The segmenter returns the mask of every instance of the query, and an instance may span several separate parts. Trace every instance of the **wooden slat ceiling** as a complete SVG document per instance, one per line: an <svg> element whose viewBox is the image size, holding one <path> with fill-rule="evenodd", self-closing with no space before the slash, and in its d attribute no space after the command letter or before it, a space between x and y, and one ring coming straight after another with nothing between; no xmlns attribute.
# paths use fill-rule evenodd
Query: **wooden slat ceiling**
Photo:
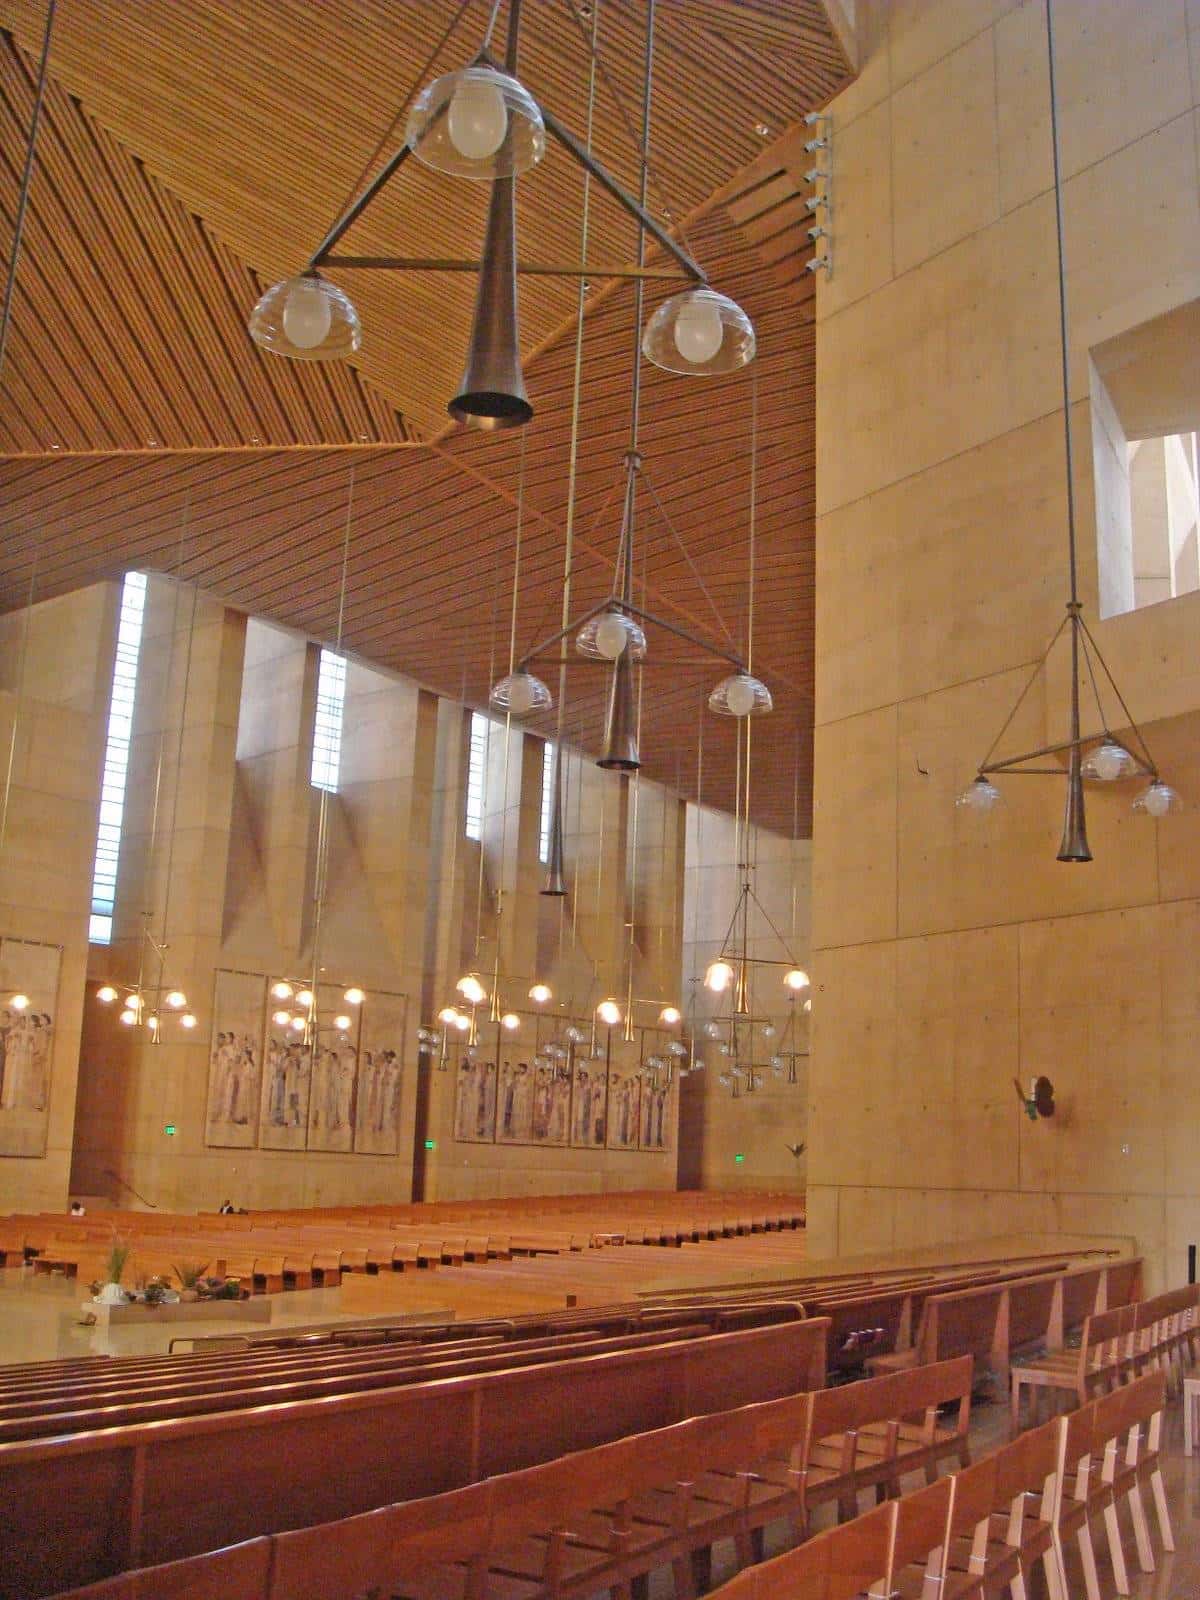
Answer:
<svg viewBox="0 0 1200 1600"><path fill-rule="evenodd" d="M449 0L236 0L61 0L0 411L0 606L48 595L136 566L181 572L240 606L330 640L335 628L340 547L353 485L345 646L445 693L482 704L491 675L506 667L518 481L525 480L519 644L556 628L561 599L574 346L574 283L522 278L522 344L535 420L523 434L486 438L445 427L470 324L472 279L372 272L342 275L364 319L364 347L352 366L291 364L259 353L243 322L261 287L300 265L338 208L454 8ZM672 377L644 364L643 447L647 474L674 528L642 492L635 563L647 605L711 638L746 642L750 413L756 383L760 423L754 664L771 685L778 710L753 766L752 812L782 832L809 832L813 613L813 283L799 198L803 112L844 83L848 70L818 0L675 0L661 6L653 156L656 189L715 283L749 310L761 352L751 369L716 381ZM573 611L578 614L611 584L632 354L632 290L595 276L585 322ZM702 798L733 808L735 759L731 726L699 711L718 665L656 634L643 695L643 753L649 775L696 793L698 729L703 725ZM355 251L477 254L484 198L478 186L435 177L411 161L345 243ZM32 0L0 0L0 240L8 250L44 13ZM632 182L635 154L626 119L637 101L642 4L604 0L595 147L602 160ZM534 93L580 129L587 60L568 0L528 0L521 73ZM518 185L524 257L578 257L580 176L558 151ZM594 749L602 720L602 675L585 668L571 674L567 731ZM628 219L594 196L589 260L627 261L634 247ZM471 6L465 35L437 63L443 71L472 52L485 7Z"/></svg>

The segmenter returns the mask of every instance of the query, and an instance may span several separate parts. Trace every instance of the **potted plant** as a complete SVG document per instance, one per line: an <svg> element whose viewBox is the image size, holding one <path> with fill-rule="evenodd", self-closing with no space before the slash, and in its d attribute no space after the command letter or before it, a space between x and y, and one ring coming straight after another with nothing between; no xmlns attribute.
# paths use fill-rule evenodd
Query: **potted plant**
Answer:
<svg viewBox="0 0 1200 1600"><path fill-rule="evenodd" d="M167 1285L158 1277L151 1279L146 1286L144 1293L144 1303L149 1307L157 1307L162 1305L167 1297Z"/></svg>
<svg viewBox="0 0 1200 1600"><path fill-rule="evenodd" d="M95 1298L100 1304L117 1305L125 1303L127 1296L120 1282L130 1251L130 1246L114 1238L106 1266L106 1281Z"/></svg>
<svg viewBox="0 0 1200 1600"><path fill-rule="evenodd" d="M173 1264L173 1270L180 1283L180 1301L184 1303L194 1303L200 1298L199 1283L207 1269L207 1263L185 1262Z"/></svg>

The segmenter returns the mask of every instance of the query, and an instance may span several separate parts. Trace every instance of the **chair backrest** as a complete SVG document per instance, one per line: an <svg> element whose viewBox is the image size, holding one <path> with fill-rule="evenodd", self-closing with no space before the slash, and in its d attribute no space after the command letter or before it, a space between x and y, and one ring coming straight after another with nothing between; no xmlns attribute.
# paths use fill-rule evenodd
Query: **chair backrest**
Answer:
<svg viewBox="0 0 1200 1600"><path fill-rule="evenodd" d="M457 1490L372 1511L349 1518L275 1536L270 1588L263 1591L272 1600L334 1600L376 1589L390 1594L406 1577L442 1562L479 1560L486 1549L491 1524L492 1488L490 1481Z"/></svg>
<svg viewBox="0 0 1200 1600"><path fill-rule="evenodd" d="M849 1432L874 1421L918 1418L932 1427L938 1406L954 1399L959 1402L959 1430L965 1433L969 1418L969 1402L973 1369L971 1356L963 1356L813 1393L807 1441L810 1445L831 1435Z"/></svg>
<svg viewBox="0 0 1200 1600"><path fill-rule="evenodd" d="M991 1527L991 1514L996 1507L998 1478L997 1459L994 1453L954 1475L952 1501L948 1524L948 1540L961 1540L969 1543L971 1550L968 1570L975 1575L984 1570Z"/></svg>
<svg viewBox="0 0 1200 1600"><path fill-rule="evenodd" d="M906 1566L919 1561L926 1563L928 1576L940 1578L944 1561L941 1554L945 1548L951 1511L954 1479L946 1477L893 1502L894 1524L886 1583L881 1592L889 1596L898 1590L900 1574ZM930 1557L937 1558L930 1564Z"/></svg>
<svg viewBox="0 0 1200 1600"><path fill-rule="evenodd" d="M747 1570L757 1575L757 1585L742 1587L739 1579L715 1592L712 1600L771 1600L852 1600L868 1588L881 1594L888 1571L895 1507L890 1503L878 1507L857 1518L819 1534L793 1550Z"/></svg>
<svg viewBox="0 0 1200 1600"><path fill-rule="evenodd" d="M271 1538L261 1537L205 1554L133 1572L132 1600L265 1600L272 1559Z"/></svg>
<svg viewBox="0 0 1200 1600"><path fill-rule="evenodd" d="M1166 1397L1166 1378L1162 1370L1147 1374L1128 1385L1099 1398L1091 1405L1094 1448L1106 1447L1113 1443L1119 1444L1135 1428L1144 1429L1153 1417L1162 1411Z"/></svg>

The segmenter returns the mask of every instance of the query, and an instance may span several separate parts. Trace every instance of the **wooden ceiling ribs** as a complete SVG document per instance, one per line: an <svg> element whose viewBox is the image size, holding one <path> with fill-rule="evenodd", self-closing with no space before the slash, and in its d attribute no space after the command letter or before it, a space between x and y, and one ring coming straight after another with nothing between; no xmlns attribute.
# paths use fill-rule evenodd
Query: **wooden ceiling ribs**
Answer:
<svg viewBox="0 0 1200 1600"><path fill-rule="evenodd" d="M60 8L0 410L0 606L24 604L33 572L43 597L141 565L176 572L246 609L328 640L334 632L349 471L355 475L345 647L443 693L483 704L495 661L504 664L521 449L526 491L518 639L526 649L559 624L577 287L571 279L521 279L521 335L534 420L522 439L448 429L443 409L458 380L475 291L471 275L341 271L364 322L363 348L349 365L281 362L249 341L244 320L264 285L300 266L332 219L458 0L180 0L76 0ZM715 285L747 307L759 336L757 369L704 383L644 368L642 452L670 528L642 488L635 559L650 607L721 643L710 602L745 648L750 381L759 382L756 663L777 697L772 744L799 731L799 829L807 831L811 806L814 337L808 217L799 198L804 111L824 103L851 75L821 0L676 0L660 10L652 152L651 207L669 209ZM585 310L573 593L576 616L609 591L616 545L633 341L631 288L596 271ZM478 254L487 187L445 179L410 161L346 239L352 252ZM661 635L652 639L642 737L648 774L694 794L696 733L706 686L721 665ZM634 184L645 8L641 0L603 0L595 151L612 172ZM0 248L10 236L45 0L0 0L0 159ZM588 69L585 44L564 0L526 0L521 73L533 93L579 130ZM575 164L557 149L517 186L523 259L577 259L582 185ZM736 764L732 725L705 715L704 800L732 807ZM633 258L633 224L606 196L594 190L589 260L613 265ZM604 674L572 671L565 717L571 735L594 749L603 713ZM752 811L762 823L792 832L791 770L754 783ZM485 10L481 0L433 69L442 72L473 55ZM653 284L648 308L676 286ZM553 734L556 710L534 730Z"/></svg>

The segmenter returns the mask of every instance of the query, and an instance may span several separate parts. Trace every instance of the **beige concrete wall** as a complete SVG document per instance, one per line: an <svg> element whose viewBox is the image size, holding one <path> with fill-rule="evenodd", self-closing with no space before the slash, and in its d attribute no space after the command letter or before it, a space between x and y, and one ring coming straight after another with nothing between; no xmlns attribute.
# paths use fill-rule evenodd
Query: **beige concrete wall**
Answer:
<svg viewBox="0 0 1200 1600"><path fill-rule="evenodd" d="M75 1110L79 1029L84 997L92 873L119 590L117 585L101 585L0 619L0 934L63 948L54 1029L45 1155L0 1157L0 1210L66 1208Z"/></svg>
<svg viewBox="0 0 1200 1600"><path fill-rule="evenodd" d="M734 819L719 811L687 805L683 964L688 1031L697 1031L696 1049L706 1066L683 1082L681 1115L681 1184L713 1188L744 1187L804 1191L808 1155L795 1156L788 1147L807 1142L809 1017L800 1000L793 1004L782 981L784 966L752 967L752 1002L756 1020L754 1060L763 1068L761 1086L748 1093L740 1082L737 1098L717 1080L729 1062L719 1054L718 1043L699 1032L706 1021L730 1016L728 1000L722 1005L703 985L705 970L718 955L735 911L742 882ZM752 827L749 838L750 881L757 901L749 904L747 953L769 964L792 957L807 971L810 957L810 917L811 841L789 839ZM795 1083L788 1068L778 1077L768 1064L775 1053L795 1054ZM762 1024L776 1028L773 1038L762 1035Z"/></svg>
<svg viewBox="0 0 1200 1600"><path fill-rule="evenodd" d="M1004 811L981 836L953 807L1062 614L1065 586L1065 502L1044 6L1033 0L892 1L862 8L867 59L860 80L836 102L837 277L818 287L818 607L813 929L815 994L810 1093L810 1224L817 1253L925 1243L1028 1226L1135 1233L1158 1278L1181 1278L1187 1241L1200 1239L1200 1179L1183 1130L1195 1128L1200 996L1196 955L1200 700L1197 595L1096 624L1099 581L1088 381L1091 348L1200 295L1200 214L1197 175L1200 17L1176 0L1056 0L1082 591L1099 643L1166 770L1194 802L1190 815L1156 822L1129 815L1129 787L1089 797L1090 865L1057 864L1063 785L1052 780L1010 779ZM1062 736L1066 677L1057 657L1013 728L1013 739ZM1021 1115L1011 1081L1045 1071L1058 1085L1060 1116L1036 1127Z"/></svg>

